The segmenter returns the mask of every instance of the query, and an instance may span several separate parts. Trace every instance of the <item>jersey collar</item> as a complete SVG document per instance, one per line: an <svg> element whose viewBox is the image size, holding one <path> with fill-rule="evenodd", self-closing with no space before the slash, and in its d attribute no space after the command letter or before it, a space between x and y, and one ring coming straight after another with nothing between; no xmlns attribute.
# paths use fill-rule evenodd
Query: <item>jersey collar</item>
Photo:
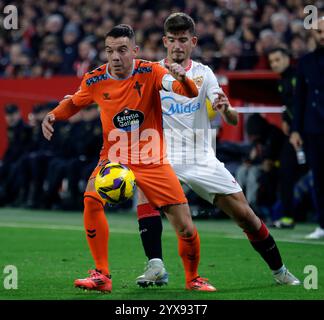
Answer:
<svg viewBox="0 0 324 320"><path fill-rule="evenodd" d="M117 78L111 75L109 71L109 63L106 64L106 74L107 74L109 78L111 78L115 80L125 80L131 77L132 76L134 71L135 65L136 60L134 58L133 63L132 70L129 76L128 76L124 78Z"/></svg>

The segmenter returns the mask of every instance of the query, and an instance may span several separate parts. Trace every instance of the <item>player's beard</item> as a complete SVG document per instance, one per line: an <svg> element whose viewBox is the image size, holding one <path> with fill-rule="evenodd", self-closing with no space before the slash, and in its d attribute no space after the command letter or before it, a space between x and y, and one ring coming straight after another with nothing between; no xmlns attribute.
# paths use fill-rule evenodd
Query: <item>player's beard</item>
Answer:
<svg viewBox="0 0 324 320"><path fill-rule="evenodd" d="M182 58L174 58L173 61L174 62L181 65L183 63L184 59Z"/></svg>
<svg viewBox="0 0 324 320"><path fill-rule="evenodd" d="M182 51L181 53L173 52L172 57L173 62L180 64L182 64L185 60L185 55Z"/></svg>

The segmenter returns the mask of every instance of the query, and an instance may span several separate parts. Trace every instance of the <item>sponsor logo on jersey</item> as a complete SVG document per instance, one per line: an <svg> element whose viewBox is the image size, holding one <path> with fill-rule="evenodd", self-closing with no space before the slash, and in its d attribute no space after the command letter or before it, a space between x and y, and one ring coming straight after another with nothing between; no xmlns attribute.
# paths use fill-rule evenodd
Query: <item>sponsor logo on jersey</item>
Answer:
<svg viewBox="0 0 324 320"><path fill-rule="evenodd" d="M148 73L152 72L152 67L139 67L135 69L134 68L133 75L139 74Z"/></svg>
<svg viewBox="0 0 324 320"><path fill-rule="evenodd" d="M167 96L162 98L162 102L164 106L169 105L166 107L167 111L163 111L163 114L167 115L180 114L188 114L193 113L200 109L201 105L199 102L193 103L191 102L182 104L177 102L174 98L170 96Z"/></svg>
<svg viewBox="0 0 324 320"><path fill-rule="evenodd" d="M96 83L100 81L109 79L109 78L108 74L103 74L101 75L92 77L86 80L86 85L89 86Z"/></svg>
<svg viewBox="0 0 324 320"><path fill-rule="evenodd" d="M202 87L204 78L202 77L204 76L198 76L192 79L195 83L198 88L200 89Z"/></svg>
<svg viewBox="0 0 324 320"><path fill-rule="evenodd" d="M143 122L144 120L144 115L141 111L125 108L124 110L114 116L113 121L115 127L121 130L129 132L138 129Z"/></svg>

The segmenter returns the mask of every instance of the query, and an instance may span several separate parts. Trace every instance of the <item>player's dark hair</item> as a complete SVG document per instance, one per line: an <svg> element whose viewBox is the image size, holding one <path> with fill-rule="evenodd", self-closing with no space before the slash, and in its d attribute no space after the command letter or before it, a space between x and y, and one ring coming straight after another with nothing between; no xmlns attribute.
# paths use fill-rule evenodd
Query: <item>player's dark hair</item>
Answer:
<svg viewBox="0 0 324 320"><path fill-rule="evenodd" d="M176 13L172 13L166 20L164 24L164 30L165 34L168 32L172 33L176 33L182 31L189 31L191 35L195 35L195 23L193 19L188 15L184 13L178 12Z"/></svg>
<svg viewBox="0 0 324 320"><path fill-rule="evenodd" d="M125 24L119 24L111 29L106 35L106 38L109 37L117 38L122 37L126 37L132 40L135 36L133 28L129 25Z"/></svg>
<svg viewBox="0 0 324 320"><path fill-rule="evenodd" d="M267 55L269 58L270 54L278 52L282 53L285 56L290 57L290 53L289 52L286 48L280 47L274 47L267 51Z"/></svg>

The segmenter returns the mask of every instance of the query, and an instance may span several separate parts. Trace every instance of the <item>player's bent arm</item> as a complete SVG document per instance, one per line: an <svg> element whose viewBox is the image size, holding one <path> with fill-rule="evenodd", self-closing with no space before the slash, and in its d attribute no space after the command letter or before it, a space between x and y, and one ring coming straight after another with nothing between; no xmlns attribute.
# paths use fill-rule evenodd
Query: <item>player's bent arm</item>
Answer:
<svg viewBox="0 0 324 320"><path fill-rule="evenodd" d="M171 75L167 74L163 77L162 81L162 85L163 89L167 91L176 93L180 95L185 96L189 98L193 98L198 96L199 92L193 80L192 80L187 77L185 77L183 81L175 80Z"/></svg>
<svg viewBox="0 0 324 320"><path fill-rule="evenodd" d="M181 81L175 80L172 85L172 91L177 94L185 96L189 98L193 98L198 96L199 92L193 80L192 80L187 77L185 77L184 81Z"/></svg>

